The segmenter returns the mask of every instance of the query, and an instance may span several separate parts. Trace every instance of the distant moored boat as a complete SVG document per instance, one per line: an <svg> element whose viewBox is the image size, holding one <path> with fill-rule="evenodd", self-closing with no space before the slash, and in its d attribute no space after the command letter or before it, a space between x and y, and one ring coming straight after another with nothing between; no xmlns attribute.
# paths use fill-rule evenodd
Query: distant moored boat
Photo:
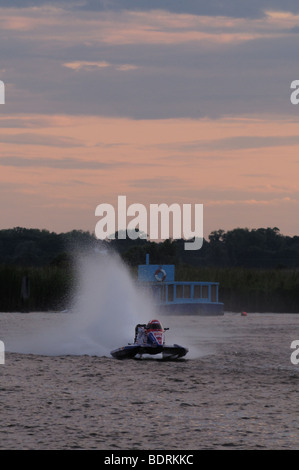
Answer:
<svg viewBox="0 0 299 470"><path fill-rule="evenodd" d="M224 304L219 301L219 282L187 282L175 281L175 265L155 265L149 264L149 256L147 253L146 258L146 265L138 265L138 280L140 284L151 289L156 303L161 313L178 314L211 315L224 315Z"/></svg>

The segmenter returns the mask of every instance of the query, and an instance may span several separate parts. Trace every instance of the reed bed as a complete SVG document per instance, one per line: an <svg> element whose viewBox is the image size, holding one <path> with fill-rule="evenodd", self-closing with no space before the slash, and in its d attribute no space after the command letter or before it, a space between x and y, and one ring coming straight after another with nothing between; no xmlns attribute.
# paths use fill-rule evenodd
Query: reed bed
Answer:
<svg viewBox="0 0 299 470"><path fill-rule="evenodd" d="M224 303L226 311L282 312L299 313L299 270L293 269L261 269L205 267L177 266L176 271L176 281L208 281L219 282L219 300ZM68 307L75 284L75 272L70 266L63 266L25 267L9 265L0 265L0 311L37 311L62 310ZM130 270L133 276L137 277L137 268L131 266ZM27 278L26 288L24 290L24 282Z"/></svg>
<svg viewBox="0 0 299 470"><path fill-rule="evenodd" d="M220 301L224 302L225 310L232 311L279 312L299 313L299 269L252 269L236 267L227 268L207 267L198 268L186 266L176 268L176 280L183 281L208 281L219 282L220 286L219 289Z"/></svg>
<svg viewBox="0 0 299 470"><path fill-rule="evenodd" d="M65 308L69 301L74 281L74 274L68 269L56 266L34 267L25 267L6 265L0 266L0 311L45 311Z"/></svg>

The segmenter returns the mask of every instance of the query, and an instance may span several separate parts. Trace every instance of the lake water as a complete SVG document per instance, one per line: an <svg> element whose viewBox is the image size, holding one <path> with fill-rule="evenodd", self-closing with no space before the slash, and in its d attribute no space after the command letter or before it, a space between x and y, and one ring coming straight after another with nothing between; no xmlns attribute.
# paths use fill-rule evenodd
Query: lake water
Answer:
<svg viewBox="0 0 299 470"><path fill-rule="evenodd" d="M0 402L1 412L0 449L103 449L107 450L244 449L299 449L298 391L299 387L299 365L291 364L292 340L299 339L299 315L249 313L247 317L228 312L222 317L176 316L159 317L169 329L167 343L177 342L190 349L186 359L174 362L164 362L157 359L148 359L119 361L110 357L109 350L133 340L133 330L119 332L120 324L110 321L110 330L103 324L88 321L78 324L71 313L0 313L0 338L5 344L5 364L0 365Z"/></svg>

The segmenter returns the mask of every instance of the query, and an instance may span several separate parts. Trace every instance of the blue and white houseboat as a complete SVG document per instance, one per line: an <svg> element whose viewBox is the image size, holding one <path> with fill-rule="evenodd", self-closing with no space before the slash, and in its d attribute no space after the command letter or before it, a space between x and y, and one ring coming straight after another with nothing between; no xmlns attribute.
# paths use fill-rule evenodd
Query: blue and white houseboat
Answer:
<svg viewBox="0 0 299 470"><path fill-rule="evenodd" d="M203 315L209 316L212 315L224 315L224 304L219 301L219 282L185 282L175 281L175 265L153 265L149 263L149 256L147 253L146 258L146 265L138 265L138 282L142 285L150 288L159 309L162 313L176 314Z"/></svg>

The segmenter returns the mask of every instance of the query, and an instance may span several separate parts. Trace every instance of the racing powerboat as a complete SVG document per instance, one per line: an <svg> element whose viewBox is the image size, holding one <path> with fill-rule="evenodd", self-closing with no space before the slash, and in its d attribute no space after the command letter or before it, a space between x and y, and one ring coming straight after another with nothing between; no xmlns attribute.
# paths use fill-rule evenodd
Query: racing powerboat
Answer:
<svg viewBox="0 0 299 470"><path fill-rule="evenodd" d="M111 354L114 358L121 359L140 358L144 355L156 355L161 354L163 359L177 359L183 357L188 353L188 349L178 344L170 345L165 344L165 331L169 329L163 327L160 321L156 320L152 320L147 324L138 324L135 328L135 332L134 343L129 343L127 345L111 351Z"/></svg>

